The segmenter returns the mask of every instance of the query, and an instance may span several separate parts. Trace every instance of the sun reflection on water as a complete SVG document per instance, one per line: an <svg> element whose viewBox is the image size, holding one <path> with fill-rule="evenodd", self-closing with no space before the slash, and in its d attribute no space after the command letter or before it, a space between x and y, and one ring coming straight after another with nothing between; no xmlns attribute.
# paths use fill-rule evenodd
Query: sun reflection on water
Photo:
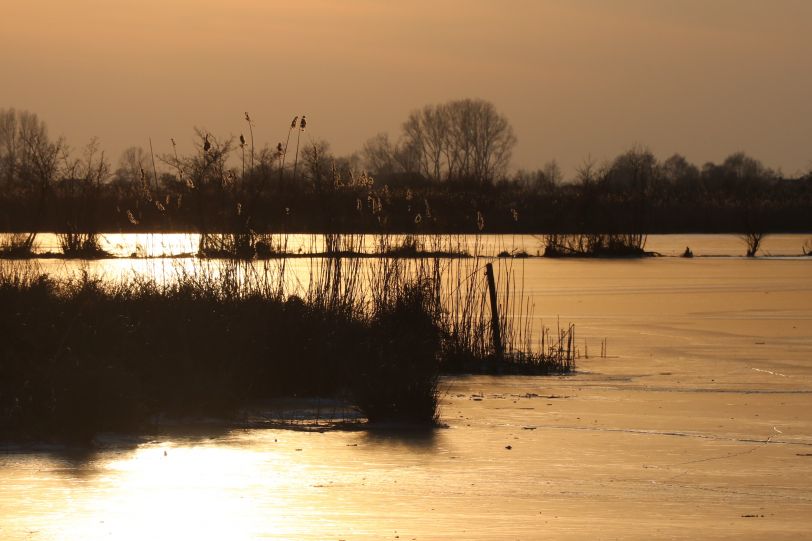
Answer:
<svg viewBox="0 0 812 541"><path fill-rule="evenodd" d="M261 537L295 538L300 526L285 518L290 515L290 506L301 506L297 494L308 477L307 467L294 461L287 450L223 446L221 441L216 445L196 445L167 443L143 445L125 456L117 458L103 465L100 479L94 481L98 488L93 498L85 498L83 508L51 524L56 530L49 538L98 539L250 539Z"/></svg>

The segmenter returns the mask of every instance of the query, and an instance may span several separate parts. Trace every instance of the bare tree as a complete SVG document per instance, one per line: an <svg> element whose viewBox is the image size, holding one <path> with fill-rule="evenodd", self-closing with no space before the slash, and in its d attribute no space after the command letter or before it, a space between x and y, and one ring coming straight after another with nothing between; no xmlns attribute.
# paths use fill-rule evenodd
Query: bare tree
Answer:
<svg viewBox="0 0 812 541"><path fill-rule="evenodd" d="M745 243L747 247L746 256L749 257L754 257L760 248L761 243L766 235L762 232L753 230L741 234L740 237Z"/></svg>
<svg viewBox="0 0 812 541"><path fill-rule="evenodd" d="M412 142L408 142L402 139L393 143L387 134L381 133L366 141L361 152L363 167L368 171L382 175L387 175L405 173L423 173L422 151Z"/></svg>
<svg viewBox="0 0 812 541"><path fill-rule="evenodd" d="M18 114L18 127L21 150L17 167L18 177L23 181L37 188L40 193L45 193L51 187L59 172L59 162L66 151L64 142L60 139L55 142L50 141L45 123L39 120L36 114L23 111Z"/></svg>
<svg viewBox="0 0 812 541"><path fill-rule="evenodd" d="M479 100L465 103L467 107L473 109L473 124L468 133L474 135L474 142L473 147L474 161L473 178L481 182L492 180L502 177L506 172L516 142L516 138L510 125L505 117L499 114L491 103Z"/></svg>
<svg viewBox="0 0 812 541"><path fill-rule="evenodd" d="M453 101L438 105L428 105L420 110L411 113L403 126L403 146L417 152L419 171L428 178L436 181L445 180L471 180L482 183L501 179L506 172L516 141L512 128L506 118L497 112L492 103L482 100L465 99Z"/></svg>
<svg viewBox="0 0 812 541"><path fill-rule="evenodd" d="M368 170L373 171L378 174L390 174L400 172L396 157L397 149L397 145L391 142L387 133L380 133L365 142L361 151L365 166Z"/></svg>
<svg viewBox="0 0 812 541"><path fill-rule="evenodd" d="M602 174L596 161L590 156L589 156L583 160L581 165L576 168L576 181L582 188L588 188L595 185L598 181Z"/></svg>
<svg viewBox="0 0 812 541"><path fill-rule="evenodd" d="M127 191L132 195L143 195L150 191L148 170L150 166L150 157L144 148L133 146L124 150L120 156L118 166L115 171L112 182L119 187L119 189Z"/></svg>
<svg viewBox="0 0 812 541"><path fill-rule="evenodd" d="M669 183L674 184L678 182L693 181L699 178L700 173L698 168L692 164L683 156L679 154L674 154L663 162L660 167L660 173L663 180Z"/></svg>
<svg viewBox="0 0 812 541"><path fill-rule="evenodd" d="M549 185L553 187L559 186L563 181L563 173L559 165L556 160L552 160L543 165L542 171L544 178Z"/></svg>
<svg viewBox="0 0 812 541"><path fill-rule="evenodd" d="M0 111L0 174L8 189L15 188L23 199L31 204L29 211L32 218L29 228L29 233L19 244L18 248L22 250L30 250L40 229L48 194L59 173L61 157L65 151L62 139L52 142L49 138L46 124L33 113L9 109Z"/></svg>
<svg viewBox="0 0 812 541"><path fill-rule="evenodd" d="M0 109L0 180L6 187L6 189L10 189L15 181L16 177L21 143L19 136L17 112L13 109Z"/></svg>
<svg viewBox="0 0 812 541"><path fill-rule="evenodd" d="M445 117L437 106L430 105L410 114L403 126L404 137L408 145L418 150L419 160L419 171L428 178L435 180L442 180L442 165L444 149L446 142L446 128Z"/></svg>
<svg viewBox="0 0 812 541"><path fill-rule="evenodd" d="M317 140L312 142L303 150L303 163L307 176L316 188L320 189L324 187L327 174L330 169L331 157L329 153L329 143L324 140ZM329 179L335 183L336 178Z"/></svg>
<svg viewBox="0 0 812 541"><path fill-rule="evenodd" d="M92 138L84 149L81 157L72 160L66 152L63 156L64 167L59 183L62 212L65 220L58 235L60 245L64 254L71 256L92 257L105 254L99 243L98 205L101 199L102 186L110 177L110 165L102 152L97 138Z"/></svg>
<svg viewBox="0 0 812 541"><path fill-rule="evenodd" d="M194 128L197 137L196 152L188 156L179 156L175 154L160 156L160 160L178 172L190 193L193 201L196 225L200 234L199 249L200 254L211 253L222 249L222 240L211 233L213 218L221 218L220 228L225 226L225 222L231 219L237 219L242 222L242 209L240 205L232 209L226 209L227 189L233 187L237 174L229 169L227 163L233 149L234 139L230 138L222 141L204 129Z"/></svg>
<svg viewBox="0 0 812 541"><path fill-rule="evenodd" d="M659 176L659 165L655 156L648 148L636 146L616 157L606 171L605 180L609 187L623 191L639 198L645 198L651 195L652 190L656 184Z"/></svg>

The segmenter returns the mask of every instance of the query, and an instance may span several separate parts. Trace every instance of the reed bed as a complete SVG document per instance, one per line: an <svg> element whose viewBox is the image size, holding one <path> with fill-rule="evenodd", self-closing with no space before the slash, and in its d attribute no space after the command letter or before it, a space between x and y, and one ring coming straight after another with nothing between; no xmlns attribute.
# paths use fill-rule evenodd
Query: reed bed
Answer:
<svg viewBox="0 0 812 541"><path fill-rule="evenodd" d="M240 259L196 260L193 267L177 264L169 276L137 275L109 280L84 273L60 280L41 273L33 262L0 261L0 335L7 337L0 352L0 437L88 437L101 430L137 430L163 417L208 416L230 418L259 401L286 396L321 396L346 401L370 422L433 423L438 420L439 374L464 372L557 373L572 370L575 357L573 329L542 332L537 343L532 339L532 307L522 293L521 270L508 261L498 265L500 324L505 346L502 352L494 351L481 257L448 259L381 257L373 259L346 256L365 242L363 236L335 236L323 240L331 255L307 260L308 278L291 271L288 258L250 261Z"/></svg>
<svg viewBox="0 0 812 541"><path fill-rule="evenodd" d="M585 233L581 234L547 234L541 237L545 257L642 257L654 255L653 253L645 251L647 235L642 233Z"/></svg>
<svg viewBox="0 0 812 541"><path fill-rule="evenodd" d="M0 258L26 258L31 256L38 250L38 246L36 242L36 235L31 233L6 233L0 235Z"/></svg>

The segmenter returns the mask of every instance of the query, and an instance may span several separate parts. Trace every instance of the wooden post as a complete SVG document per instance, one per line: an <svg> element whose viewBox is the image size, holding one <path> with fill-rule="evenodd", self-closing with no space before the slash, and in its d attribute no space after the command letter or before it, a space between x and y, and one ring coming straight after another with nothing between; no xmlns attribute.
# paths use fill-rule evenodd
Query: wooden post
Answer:
<svg viewBox="0 0 812 541"><path fill-rule="evenodd" d="M495 356L498 361L502 360L503 354L503 349L500 330L498 309L496 289L492 263L486 263L486 273L488 284L491 312L491 321L493 345Z"/></svg>

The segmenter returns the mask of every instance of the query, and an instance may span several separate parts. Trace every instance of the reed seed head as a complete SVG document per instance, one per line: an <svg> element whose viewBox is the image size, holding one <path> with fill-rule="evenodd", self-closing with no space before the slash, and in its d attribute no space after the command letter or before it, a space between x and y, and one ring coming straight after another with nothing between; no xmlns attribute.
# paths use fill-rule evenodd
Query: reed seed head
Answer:
<svg viewBox="0 0 812 541"><path fill-rule="evenodd" d="M126 214L129 222L134 225L138 225L138 221L130 210L126 210Z"/></svg>

